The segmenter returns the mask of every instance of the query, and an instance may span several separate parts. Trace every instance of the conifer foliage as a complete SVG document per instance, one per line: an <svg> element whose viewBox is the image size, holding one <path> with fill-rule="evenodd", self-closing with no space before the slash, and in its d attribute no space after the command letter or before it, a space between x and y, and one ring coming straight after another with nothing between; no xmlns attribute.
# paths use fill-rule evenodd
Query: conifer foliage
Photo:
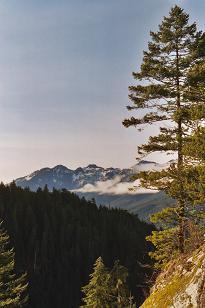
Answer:
<svg viewBox="0 0 205 308"><path fill-rule="evenodd" d="M13 249L8 249L9 241L9 237L7 233L1 227L0 232L0 307L8 308L13 307L13 308L18 307L23 307L27 300L26 292L27 286L26 279L26 275L24 274L18 277L15 275L14 268L14 253Z"/></svg>
<svg viewBox="0 0 205 308"><path fill-rule="evenodd" d="M141 304L144 299L144 292L141 285L147 290L146 282L152 273L150 268L141 268L140 264L153 264L147 254L151 247L144 239L155 227L139 220L137 216L132 215L125 211L103 207L97 207L94 201L87 201L66 190L49 192L47 188L34 192L18 187L13 183L9 185L0 184L0 216L9 235L12 246L15 252L15 269L17 273L27 273L29 285L28 292L29 298L27 307L32 308L43 308L80 307L82 294L81 287L87 284L95 260L101 255L107 267L112 267L115 260L119 259L129 272L127 283L137 305Z"/></svg>
<svg viewBox="0 0 205 308"><path fill-rule="evenodd" d="M112 269L110 273L110 281L112 293L112 297L113 301L117 307L121 308L126 307L130 304L130 300L132 300L127 284L128 272L127 268L121 265L119 261L120 260L116 260Z"/></svg>
<svg viewBox="0 0 205 308"><path fill-rule="evenodd" d="M85 307L109 307L111 301L109 283L109 273L103 262L102 258L100 256L96 261L94 265L94 271L90 276L90 281L88 285L82 288L83 293L86 295L83 299L85 303Z"/></svg>
<svg viewBox="0 0 205 308"><path fill-rule="evenodd" d="M191 172L189 159L190 155L187 150L187 142L190 138L190 134L199 122L204 119L205 114L203 105L204 101L204 92L201 87L199 92L193 79L198 79L197 70L194 69L195 75L191 72L198 62L202 59L203 34L197 31L195 23L189 25L189 15L184 12L179 6L174 6L170 11L169 16L164 18L157 32L150 32L151 40L148 44L148 51L144 51L143 61L139 72L133 74L134 78L139 84L129 87L130 92L129 97L133 104L132 106L128 106L128 110L144 110L144 116L132 117L129 119L125 119L123 123L125 127L134 126L141 130L149 124L157 124L160 131L158 135L150 137L148 142L138 147L138 152L142 157L153 152L177 153L177 162L171 164L170 168L157 172L152 171L140 173L137 177L141 180L141 184L145 187L163 190L177 202L170 209L164 210L154 217L156 223L159 219L165 229L159 232L155 231L152 237L148 237L159 250L152 256L160 263L174 255L185 251L186 235L187 235L186 222L190 215L190 200L188 191L185 184L187 176L189 176ZM187 169L190 171L188 175Z"/></svg>
<svg viewBox="0 0 205 308"><path fill-rule="evenodd" d="M104 308L111 308L109 307L118 308L123 308L128 307L132 308L136 307L133 303L133 297L131 296L127 285L128 271L125 266L120 265L119 260L116 260L113 267L111 271L106 268L103 261L101 257L99 257L94 264L93 272L90 276L90 281L86 286L81 289L84 294L83 302L86 304L81 307Z"/></svg>

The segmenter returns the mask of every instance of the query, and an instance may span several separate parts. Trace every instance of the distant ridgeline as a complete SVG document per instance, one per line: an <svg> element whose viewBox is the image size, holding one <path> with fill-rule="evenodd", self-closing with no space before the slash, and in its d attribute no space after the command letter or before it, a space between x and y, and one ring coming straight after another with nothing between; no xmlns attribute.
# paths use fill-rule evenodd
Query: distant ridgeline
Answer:
<svg viewBox="0 0 205 308"><path fill-rule="evenodd" d="M20 188L13 183L8 186L0 184L0 217L4 222L4 226L11 238L11 244L14 248L16 255L16 273L22 273L27 271L29 280L29 307L36 308L54 307L59 308L65 307L74 308L81 304L81 287L88 282L94 261L100 256L110 268L118 258L123 266L127 266L129 273L128 284L137 304L142 304L144 297L144 285L151 274L150 269L143 267L139 264L149 264L150 260L146 254L150 248L144 238L153 231L153 226L140 221L137 217L121 210L97 207L94 201L87 202L84 198L81 199L76 195L65 190L49 192L48 189L39 189L35 192Z"/></svg>
<svg viewBox="0 0 205 308"><path fill-rule="evenodd" d="M76 192L79 196L83 196L89 200L95 198L97 205L103 204L111 207L125 209L132 213L137 214L142 219L148 220L150 214L152 214L171 204L173 201L162 192L151 191L144 189L138 189L135 191L130 191L129 188L133 187L134 183L132 176L142 171L153 170L159 170L166 169L172 161L162 164L150 161L141 160L135 165L129 169L109 168L104 168L91 164L83 168L80 167L75 170L68 169L65 166L59 165L52 168L44 168L36 171L24 177L19 178L15 180L16 185L24 188L29 187L32 191L36 191L39 187L43 189L46 185L51 192L53 188L60 189L64 188Z"/></svg>

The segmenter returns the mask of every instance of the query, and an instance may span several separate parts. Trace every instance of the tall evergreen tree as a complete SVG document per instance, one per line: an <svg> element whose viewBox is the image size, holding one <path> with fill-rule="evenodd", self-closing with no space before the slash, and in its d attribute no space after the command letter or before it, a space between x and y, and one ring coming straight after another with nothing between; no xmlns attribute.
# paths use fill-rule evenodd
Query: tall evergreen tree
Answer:
<svg viewBox="0 0 205 308"><path fill-rule="evenodd" d="M83 299L85 305L81 307L104 308L108 307L117 308L134 308L136 307L133 302L133 298L130 293L128 289L127 284L128 271L126 267L120 265L119 260L115 261L114 265L111 271L106 268L101 257L99 257L96 261L94 265L94 270L90 277L91 278L89 282L82 290L85 295Z"/></svg>
<svg viewBox="0 0 205 308"><path fill-rule="evenodd" d="M111 299L110 292L110 287L109 282L110 278L109 276L109 272L105 266L101 257L99 257L96 261L94 265L94 271L90 276L90 280L89 284L82 288L82 290L85 295L84 299L83 300L85 304L83 307L104 308L109 308L110 306Z"/></svg>
<svg viewBox="0 0 205 308"><path fill-rule="evenodd" d="M138 147L138 153L141 155L146 155L153 152L177 153L177 162L172 164L167 170L163 170L159 172L143 172L138 175L144 187L154 188L165 191L171 197L176 200L176 204L170 210L162 212L157 218L167 223L166 231L154 232L153 237L149 237L153 244L162 251L168 237L172 245L168 245L168 251L174 250L183 253L185 248L185 242L186 232L185 228L187 203L188 198L186 188L184 184L184 177L189 163L186 159L188 155L185 149L185 145L190 132L199 120L203 119L205 113L199 112L195 112L197 106L199 111L203 102L203 91L197 93L194 82L190 88L190 68L194 67L201 55L198 47L201 41L202 33L197 31L195 23L189 25L189 15L184 12L180 7L174 6L170 11L169 16L164 18L157 32L150 32L152 40L148 44L148 51L144 51L144 56L140 71L137 73L133 73L134 78L138 81L138 85L129 87L130 93L129 97L134 104L128 107L129 110L138 109L145 109L145 115L138 118L132 117L129 119L125 119L123 123L125 127L136 126L141 130L148 124L158 123L160 131L158 135L150 137L148 143ZM161 263L167 254L161 256ZM171 226L170 219L174 223Z"/></svg>
<svg viewBox="0 0 205 308"><path fill-rule="evenodd" d="M7 247L9 243L9 237L6 232L1 227L0 232L0 307L9 307L7 308L14 307L23 307L27 300L25 293L27 287L26 278L25 274L18 277L15 275L14 268L14 254L13 249L8 249Z"/></svg>
<svg viewBox="0 0 205 308"><path fill-rule="evenodd" d="M130 293L127 286L128 271L126 267L122 266L119 261L120 260L116 260L112 269L110 273L110 282L112 298L113 303L113 307L123 308L129 306L131 297L130 298Z"/></svg>

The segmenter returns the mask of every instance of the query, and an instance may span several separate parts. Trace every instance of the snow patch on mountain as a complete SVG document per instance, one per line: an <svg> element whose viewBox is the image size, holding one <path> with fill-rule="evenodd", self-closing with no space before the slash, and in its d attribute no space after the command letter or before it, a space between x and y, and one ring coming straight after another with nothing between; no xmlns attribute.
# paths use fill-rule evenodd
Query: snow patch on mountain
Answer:
<svg viewBox="0 0 205 308"><path fill-rule="evenodd" d="M47 185L50 190L54 188L59 189L66 189L77 192L94 192L100 194L138 194L142 193L157 192L152 190L143 189L139 187L139 182L133 181L132 176L142 171L157 171L168 168L171 162L164 164L160 164L150 161L141 160L131 168L124 169L109 167L111 168L106 168L100 167L95 164L91 164L85 167L79 167L75 170L69 169L62 165L58 165L52 168L44 168L36 171L24 177L20 178L15 181L18 186L27 187L34 191Z"/></svg>

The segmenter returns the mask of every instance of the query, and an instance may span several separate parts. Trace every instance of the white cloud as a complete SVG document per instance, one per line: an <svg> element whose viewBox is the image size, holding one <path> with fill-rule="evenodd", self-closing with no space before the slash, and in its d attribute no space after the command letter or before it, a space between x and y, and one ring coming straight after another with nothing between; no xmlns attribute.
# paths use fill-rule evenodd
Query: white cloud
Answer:
<svg viewBox="0 0 205 308"><path fill-rule="evenodd" d="M129 194L133 194L152 193L157 192L156 190L152 190L146 189L139 187L139 182L135 181L136 182L121 182L121 177L118 176L114 178L115 179L104 181L99 181L94 184L87 184L85 185L81 188L77 190L74 190L74 192L89 193L94 192L100 194L109 194L116 195Z"/></svg>

